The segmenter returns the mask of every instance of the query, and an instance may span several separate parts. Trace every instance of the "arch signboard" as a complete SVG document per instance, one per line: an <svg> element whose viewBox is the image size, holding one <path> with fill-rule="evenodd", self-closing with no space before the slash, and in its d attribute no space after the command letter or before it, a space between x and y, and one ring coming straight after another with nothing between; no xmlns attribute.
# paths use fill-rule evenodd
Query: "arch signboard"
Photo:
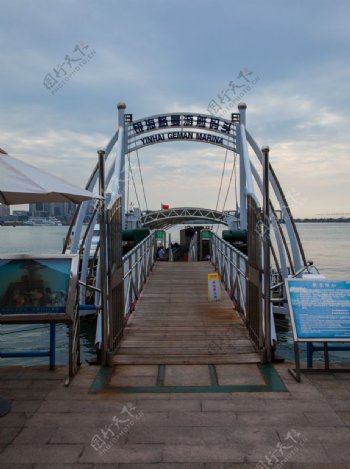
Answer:
<svg viewBox="0 0 350 469"><path fill-rule="evenodd" d="M207 143L236 151L236 126L239 122L239 114L232 114L231 121L218 117L210 115L194 113L169 113L165 114L151 116L134 121L133 120L132 114L125 114L125 121L127 128L128 151L131 152L147 146L159 143L170 142L184 141L188 142Z"/></svg>

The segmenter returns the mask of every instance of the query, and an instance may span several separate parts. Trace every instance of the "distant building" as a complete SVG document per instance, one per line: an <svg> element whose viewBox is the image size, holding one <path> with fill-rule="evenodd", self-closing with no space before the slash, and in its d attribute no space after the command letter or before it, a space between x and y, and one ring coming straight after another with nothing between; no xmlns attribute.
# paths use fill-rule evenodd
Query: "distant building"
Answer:
<svg viewBox="0 0 350 469"><path fill-rule="evenodd" d="M40 203L35 203L29 204L29 212L32 217L55 217L59 219L63 222L69 223L74 213L77 205L71 202L63 203Z"/></svg>
<svg viewBox="0 0 350 469"><path fill-rule="evenodd" d="M8 205L0 204L0 217L5 217L10 215L10 207Z"/></svg>

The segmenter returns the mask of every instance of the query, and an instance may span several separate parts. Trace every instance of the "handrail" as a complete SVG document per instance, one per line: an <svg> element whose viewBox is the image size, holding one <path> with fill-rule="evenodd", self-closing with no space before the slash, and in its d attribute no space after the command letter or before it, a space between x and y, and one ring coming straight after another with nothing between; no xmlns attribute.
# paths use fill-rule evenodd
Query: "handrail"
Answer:
<svg viewBox="0 0 350 469"><path fill-rule="evenodd" d="M248 256L243 253L217 235L213 233L211 248L211 256L213 265L218 272L224 285L226 290L233 301L236 309L242 314L245 323L249 330L252 312L248 310L247 286L250 279ZM276 341L276 334L274 322L272 316L271 325L271 333L272 341ZM264 335L264 321L262 316L261 330ZM263 295L259 300L263 302Z"/></svg>
<svg viewBox="0 0 350 469"><path fill-rule="evenodd" d="M229 292L231 298L235 303L237 310L242 313L245 319L247 318L246 299L246 284L248 276L248 257L244 254L214 233L213 232L212 241L212 262L215 268L219 273L227 291Z"/></svg>
<svg viewBox="0 0 350 469"><path fill-rule="evenodd" d="M156 242L154 233L152 233L125 255L122 257L123 269L124 295L124 316L126 316L132 312L134 305L140 294L143 288L144 284L154 265L156 257Z"/></svg>

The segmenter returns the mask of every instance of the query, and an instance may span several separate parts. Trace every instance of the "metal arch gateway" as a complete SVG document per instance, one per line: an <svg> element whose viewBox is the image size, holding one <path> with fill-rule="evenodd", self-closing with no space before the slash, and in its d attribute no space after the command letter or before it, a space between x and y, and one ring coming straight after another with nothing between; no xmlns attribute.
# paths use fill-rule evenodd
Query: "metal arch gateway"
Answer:
<svg viewBox="0 0 350 469"><path fill-rule="evenodd" d="M243 230L247 229L247 197L254 199L257 206L261 207L263 187L260 169L263 165L263 155L257 143L246 127L246 106L243 102L238 105L238 113L233 113L230 120L208 114L192 113L174 113L155 115L133 121L132 114L125 114L126 104L118 103L118 127L103 151L105 159L112 160L105 178L105 187L112 203L120 194L125 205L125 165L126 155L141 148L159 143L182 141L189 141L219 146L237 153L239 164L239 228ZM271 232L275 237L277 248L277 258L283 278L287 278L290 272L294 273L307 264L302 245L287 201L277 177L270 164L269 181L277 202L276 209L280 209L285 223L285 234L278 224L271 198L269 202L272 210L270 222ZM97 217L97 212L92 210L92 202L84 202L77 211L66 238L66 245L74 231L71 248L71 253L78 253L79 243L84 233L83 222L90 210L94 213L94 219L87 233L81 278L82 282L86 283L87 275L88 256L93 236L93 230ZM86 189L93 191L97 186L99 178L99 169L97 165L87 182ZM125 206L124 204L122 226L125 227Z"/></svg>
<svg viewBox="0 0 350 469"><path fill-rule="evenodd" d="M222 224L227 225L227 216L232 216L233 212L221 212L211 209L187 207L181 207L179 208L174 208L167 210L163 210L146 213L141 216L140 224L144 227L155 229L164 228L170 225L182 223L187 223L194 220L199 221L208 222L212 224Z"/></svg>

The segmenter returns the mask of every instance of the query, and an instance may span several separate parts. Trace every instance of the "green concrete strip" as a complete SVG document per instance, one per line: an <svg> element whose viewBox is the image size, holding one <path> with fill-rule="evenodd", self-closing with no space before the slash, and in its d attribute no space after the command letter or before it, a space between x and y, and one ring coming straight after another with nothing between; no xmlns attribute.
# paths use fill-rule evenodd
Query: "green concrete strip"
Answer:
<svg viewBox="0 0 350 469"><path fill-rule="evenodd" d="M96 376L89 390L89 393L94 394L105 391L108 389L109 382L111 377L113 373L113 367L102 367L102 365Z"/></svg>
<svg viewBox="0 0 350 469"><path fill-rule="evenodd" d="M164 386L165 373L165 369L166 365L163 364L158 366L157 386L157 387Z"/></svg>
<svg viewBox="0 0 350 469"><path fill-rule="evenodd" d="M258 367L264 379L266 385L218 385L216 370L214 365L208 365L210 373L212 385L208 386L164 386L165 365L160 365L158 369L157 386L113 386L109 385L110 378L113 372L113 367L101 367L90 389L90 393L96 393L106 391L110 391L120 393L215 393L248 392L286 392L287 389L275 369L272 364L259 364Z"/></svg>
<svg viewBox="0 0 350 469"><path fill-rule="evenodd" d="M208 365L210 376L212 386L218 386L218 379L215 365L211 364Z"/></svg>
<svg viewBox="0 0 350 469"><path fill-rule="evenodd" d="M258 367L262 375L266 382L268 387L267 391L278 392L283 392L287 391L287 389L280 377L276 371L273 365L269 363L264 363L266 364L258 364Z"/></svg>

